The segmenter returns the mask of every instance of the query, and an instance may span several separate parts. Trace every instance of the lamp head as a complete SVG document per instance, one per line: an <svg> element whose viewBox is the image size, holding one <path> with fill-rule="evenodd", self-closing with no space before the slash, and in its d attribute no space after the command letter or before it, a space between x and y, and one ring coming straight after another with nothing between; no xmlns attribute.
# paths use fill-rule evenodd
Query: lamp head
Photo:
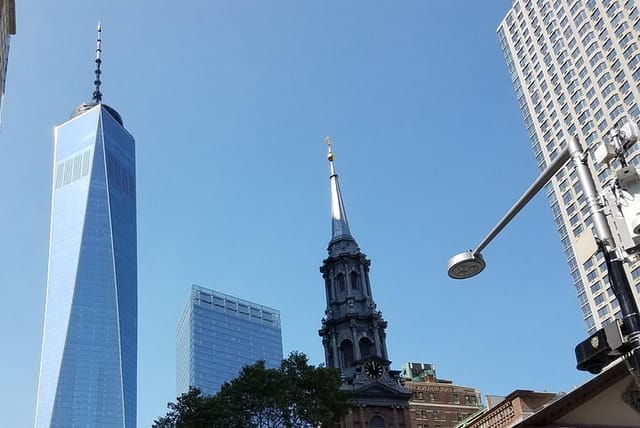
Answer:
<svg viewBox="0 0 640 428"><path fill-rule="evenodd" d="M447 271L449 276L453 279L466 279L474 276L480 273L485 268L486 264L481 254L479 253L475 254L470 250L451 257L448 262Z"/></svg>

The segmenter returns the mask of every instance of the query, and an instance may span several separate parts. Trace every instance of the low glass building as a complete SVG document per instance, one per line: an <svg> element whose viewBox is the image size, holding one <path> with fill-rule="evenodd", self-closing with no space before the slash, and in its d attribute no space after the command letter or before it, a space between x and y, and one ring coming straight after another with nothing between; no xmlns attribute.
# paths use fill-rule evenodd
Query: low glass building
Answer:
<svg viewBox="0 0 640 428"><path fill-rule="evenodd" d="M177 332L177 375L177 396L187 391L190 386L198 387L204 395L212 395L218 392L222 384L237 377L242 367L263 359L268 368L278 368L283 358L280 311L208 289L193 285L188 300L178 323Z"/></svg>

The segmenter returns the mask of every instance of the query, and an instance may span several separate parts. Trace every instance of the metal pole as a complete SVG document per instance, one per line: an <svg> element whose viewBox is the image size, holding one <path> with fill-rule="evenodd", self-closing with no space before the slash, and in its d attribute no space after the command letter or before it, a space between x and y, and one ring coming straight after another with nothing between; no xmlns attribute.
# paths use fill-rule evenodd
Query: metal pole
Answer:
<svg viewBox="0 0 640 428"><path fill-rule="evenodd" d="M640 314L627 276L623 266L623 261L618 252L610 228L603 210L603 206L599 199L593 179L587 163L587 156L582 152L582 148L578 138L574 137L569 144L571 158L585 197L588 203L595 230L595 237L599 247L604 254L612 289L620 305L622 316L623 332L627 337L629 347L625 358L628 369L635 379L636 383L640 386Z"/></svg>

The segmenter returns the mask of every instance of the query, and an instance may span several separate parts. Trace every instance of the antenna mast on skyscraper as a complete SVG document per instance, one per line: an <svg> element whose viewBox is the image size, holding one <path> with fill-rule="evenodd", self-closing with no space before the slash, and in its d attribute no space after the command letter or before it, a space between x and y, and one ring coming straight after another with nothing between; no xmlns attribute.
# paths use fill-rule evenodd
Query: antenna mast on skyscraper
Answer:
<svg viewBox="0 0 640 428"><path fill-rule="evenodd" d="M95 74L95 79L94 83L95 85L95 89L93 93L93 101L96 103L102 103L102 94L100 90L101 80L100 81L101 71L101 34L101 23L99 20L97 28L97 34L96 57L95 61L96 65Z"/></svg>

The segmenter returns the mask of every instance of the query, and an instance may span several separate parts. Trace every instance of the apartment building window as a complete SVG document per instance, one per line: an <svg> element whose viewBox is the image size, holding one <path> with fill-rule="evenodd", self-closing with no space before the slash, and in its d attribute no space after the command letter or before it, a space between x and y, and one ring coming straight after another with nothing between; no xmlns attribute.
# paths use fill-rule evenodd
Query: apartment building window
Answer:
<svg viewBox="0 0 640 428"><path fill-rule="evenodd" d="M590 315L585 318L585 322L590 333L594 331L595 327L595 323L593 319L593 316Z"/></svg>
<svg viewBox="0 0 640 428"><path fill-rule="evenodd" d="M585 292L584 291L579 294L578 293L578 298L581 306L587 303L588 299Z"/></svg>
<svg viewBox="0 0 640 428"><path fill-rule="evenodd" d="M597 313L601 318L609 314L609 310L608 306L603 306L602 308L598 309Z"/></svg>
<svg viewBox="0 0 640 428"><path fill-rule="evenodd" d="M572 230L573 234L575 237L579 237L584 231L584 226L581 224L579 224Z"/></svg>
<svg viewBox="0 0 640 428"><path fill-rule="evenodd" d="M582 39L583 45L587 45L596 38L594 33L593 31L589 31ZM589 49L593 49L591 51L592 54L594 50L596 49L592 47L595 45L595 41L594 44L593 44L587 48L587 54L590 55L589 50Z"/></svg>
<svg viewBox="0 0 640 428"><path fill-rule="evenodd" d="M608 127L608 126L605 120L602 120L598 125L598 129L600 132L604 132Z"/></svg>
<svg viewBox="0 0 640 428"><path fill-rule="evenodd" d="M613 94L610 98L606 100L605 104L608 109L611 109L614 105L620 101L620 99L618 95L617 94Z"/></svg>
<svg viewBox="0 0 640 428"><path fill-rule="evenodd" d="M598 80L598 86L601 87L605 85L610 79L611 81L611 76L609 72L605 72L601 78L599 79Z"/></svg>
<svg viewBox="0 0 640 428"><path fill-rule="evenodd" d="M600 75L601 73L607 69L607 65L603 62L601 62L594 70L594 74L596 77Z"/></svg>
<svg viewBox="0 0 640 428"><path fill-rule="evenodd" d="M626 47L628 43L634 39L634 38L633 34L629 32L630 33L626 33L620 40L620 44L622 47Z"/></svg>
<svg viewBox="0 0 640 428"><path fill-rule="evenodd" d="M614 298L611 303L611 306L614 310L619 308L620 306L618 300L615 298Z"/></svg>
<svg viewBox="0 0 640 428"><path fill-rule="evenodd" d="M622 105L618 105L611 113L611 118L615 121L621 117L624 113L624 109L623 109Z"/></svg>

